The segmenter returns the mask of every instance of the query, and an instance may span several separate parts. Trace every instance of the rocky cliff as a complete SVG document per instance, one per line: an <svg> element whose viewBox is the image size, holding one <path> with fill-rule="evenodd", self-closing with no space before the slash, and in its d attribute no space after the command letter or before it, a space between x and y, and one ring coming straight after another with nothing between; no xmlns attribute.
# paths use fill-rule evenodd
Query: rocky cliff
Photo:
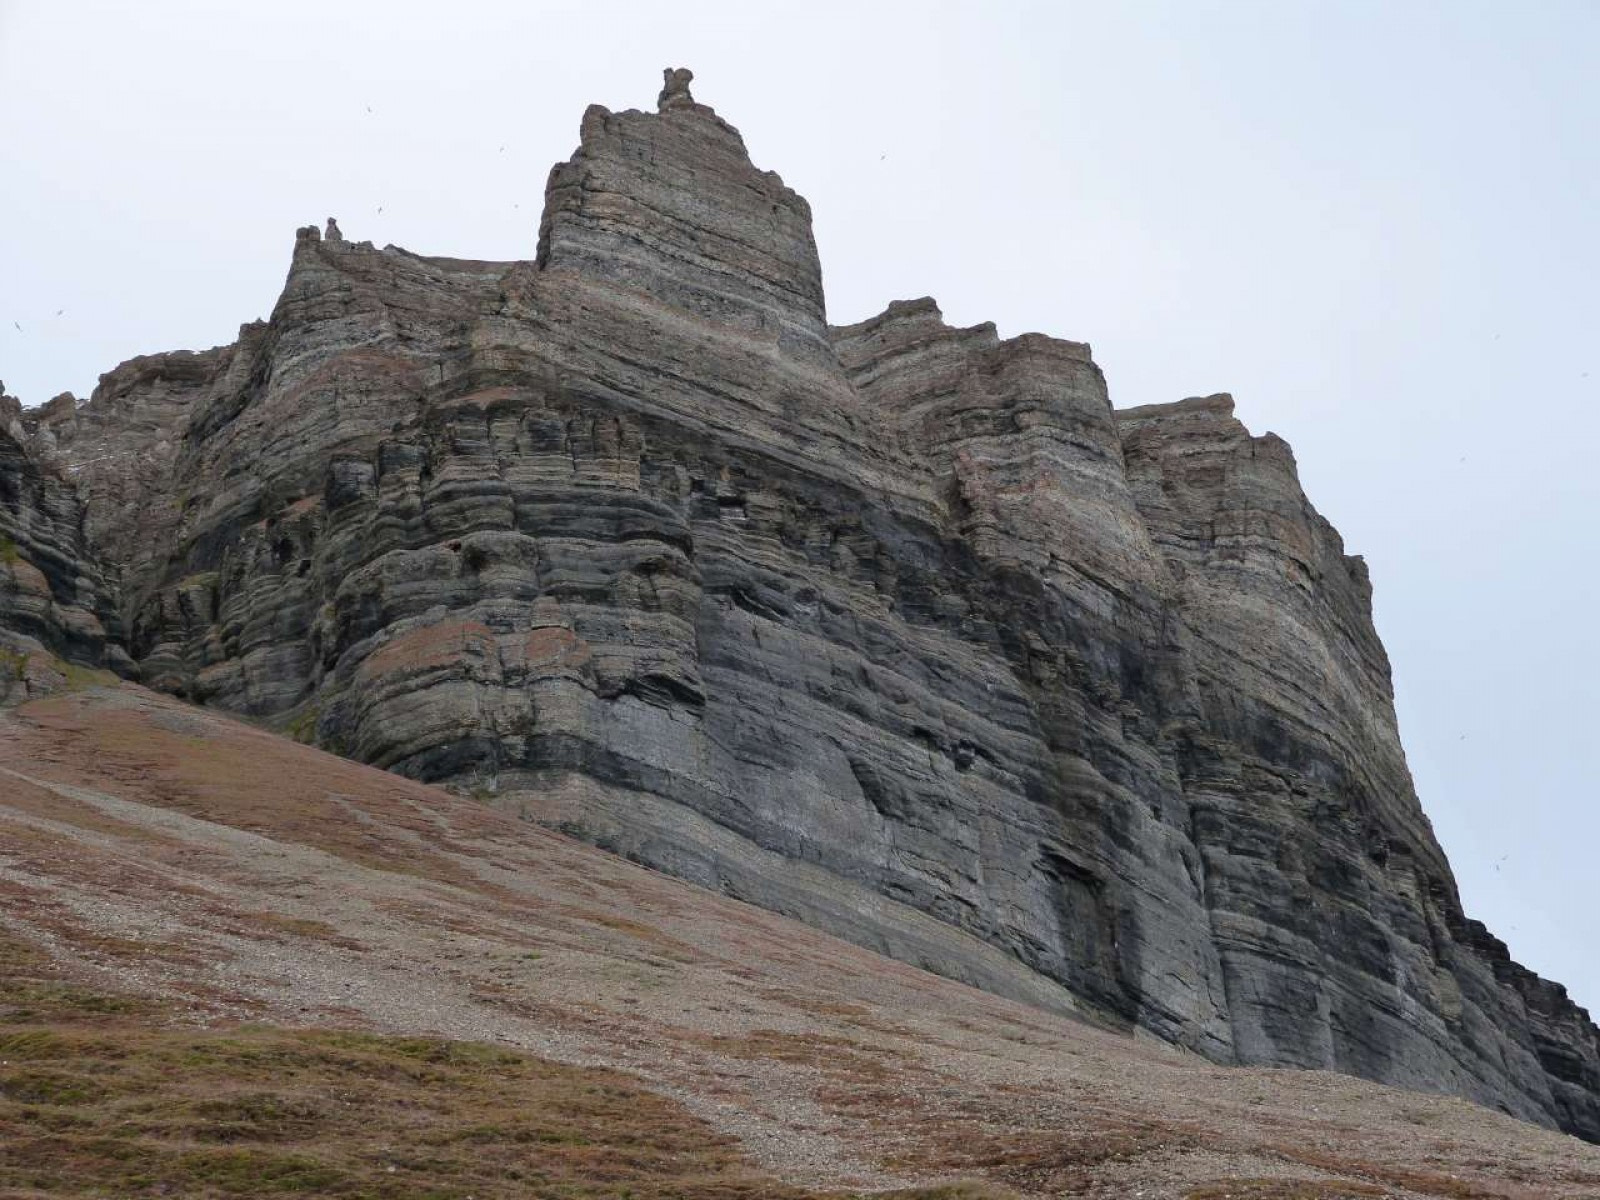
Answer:
<svg viewBox="0 0 1600 1200"><path fill-rule="evenodd" d="M1086 344L947 326L932 300L901 302L858 326L829 327L806 201L749 160L738 132L690 96L687 72L669 72L656 113L587 110L577 153L552 171L534 259L506 264L428 257L302 228L278 306L229 348L140 358L107 375L88 403L24 418L0 459L15 584L0 596L0 621L77 654L104 654L99 611L122 669L175 694L263 718L362 761L460 788L668 871L996 992L1150 1031L1219 1061L1323 1068L1466 1097L1600 1140L1600 1033L1559 987L1524 971L1460 906L1452 876L1414 793L1396 732L1387 659L1372 627L1367 572L1303 496L1288 445L1244 430L1225 395L1115 413ZM995 967L995 947L1032 972Z"/></svg>
<svg viewBox="0 0 1600 1200"><path fill-rule="evenodd" d="M0 703L17 702L60 685L69 666L98 668L110 663L128 671L133 667L117 641L113 598L99 556L90 551L85 532L86 509L74 484L50 458L51 440L47 418L75 409L71 396L59 397L39 413L25 415L19 401L0 386Z"/></svg>

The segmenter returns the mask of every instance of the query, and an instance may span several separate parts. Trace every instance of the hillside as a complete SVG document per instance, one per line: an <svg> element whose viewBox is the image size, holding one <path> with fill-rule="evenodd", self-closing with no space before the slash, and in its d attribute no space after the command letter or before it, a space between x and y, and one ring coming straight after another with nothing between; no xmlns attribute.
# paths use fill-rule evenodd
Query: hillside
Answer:
<svg viewBox="0 0 1600 1200"><path fill-rule="evenodd" d="M0 908L6 969L0 994L0 1194L22 1197L114 1193L439 1196L813 1196L867 1189L966 1186L931 1196L1085 1195L1302 1200L1354 1197L1572 1197L1600 1195L1600 1150L1457 1100L1390 1089L1327 1073L1219 1068L1180 1050L973 990L499 814L480 803L357 765L127 684L98 686L35 700L0 716Z"/></svg>

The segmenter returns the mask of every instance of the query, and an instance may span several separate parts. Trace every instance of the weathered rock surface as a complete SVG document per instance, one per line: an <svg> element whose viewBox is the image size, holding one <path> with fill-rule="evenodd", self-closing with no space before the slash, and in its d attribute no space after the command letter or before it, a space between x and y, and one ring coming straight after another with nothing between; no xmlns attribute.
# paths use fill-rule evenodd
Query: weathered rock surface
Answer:
<svg viewBox="0 0 1600 1200"><path fill-rule="evenodd" d="M29 446L35 435L34 418L0 387L0 703L16 702L59 685L62 662L98 667L108 664L131 667L119 644L109 641L105 621L111 619L113 599L97 557L90 552L84 532L85 510L73 485ZM49 407L60 412L60 398Z"/></svg>
<svg viewBox="0 0 1600 1200"><path fill-rule="evenodd" d="M6 478L58 462L83 489L82 556L113 579L118 636L147 684L278 723L347 755L428 781L448 781L645 862L1000 993L1059 1008L1085 1007L1222 1061L1320 1067L1466 1096L1600 1140L1600 1034L1562 990L1512 963L1502 945L1469 919L1413 790L1396 732L1387 661L1371 624L1367 573L1302 495L1287 444L1247 433L1221 396L1116 413L1085 344L946 326L932 300L897 303L863 324L829 328L806 201L749 162L741 138L669 71L658 113L587 111L577 153L552 171L534 261L494 263L425 257L301 229L278 307L228 348L138 359L105 377L90 402L58 411ZM63 498L14 507L72 525ZM1003 950L1036 974L997 970L978 943ZM3 618L44 627L17 601Z"/></svg>

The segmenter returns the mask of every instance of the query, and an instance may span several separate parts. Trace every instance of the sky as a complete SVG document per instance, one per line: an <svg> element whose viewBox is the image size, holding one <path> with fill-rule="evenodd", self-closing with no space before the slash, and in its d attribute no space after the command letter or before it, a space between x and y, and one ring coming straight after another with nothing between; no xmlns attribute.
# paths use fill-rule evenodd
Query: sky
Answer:
<svg viewBox="0 0 1600 1200"><path fill-rule="evenodd" d="M135 354L232 342L238 325L271 312L299 226L336 215L347 237L459 258L532 258L548 167L572 153L585 106L653 108L663 66L693 67L695 96L741 129L757 165L777 171L813 204L831 321L860 321L895 299L934 295L953 324L996 321L1003 337L1034 330L1091 343L1119 408L1229 390L1246 425L1291 441L1308 495L1372 569L1377 623L1393 662L1400 726L1421 799L1455 868L1467 911L1508 941L1514 955L1600 1015L1600 796L1600 468L1600 2L1458 0L1015 3L697 3L207 4L0 0L0 380L27 404L92 389L98 375Z"/></svg>

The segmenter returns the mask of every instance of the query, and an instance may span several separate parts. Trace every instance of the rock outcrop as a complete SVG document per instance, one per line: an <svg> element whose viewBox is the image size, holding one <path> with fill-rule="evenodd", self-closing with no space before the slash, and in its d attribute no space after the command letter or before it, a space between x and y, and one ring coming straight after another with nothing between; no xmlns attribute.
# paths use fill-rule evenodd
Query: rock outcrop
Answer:
<svg viewBox="0 0 1600 1200"><path fill-rule="evenodd" d="M33 448L39 436L38 420L0 387L0 704L15 702L60 686L66 664L99 668L110 663L125 669L131 666L117 641L108 641L107 620L113 619L113 596L97 557L90 552L84 532L85 511L76 488ZM70 411L75 402L65 395L44 408L47 415Z"/></svg>
<svg viewBox="0 0 1600 1200"><path fill-rule="evenodd" d="M1116 413L1086 344L946 325L932 300L901 302L863 324L829 327L806 201L749 160L738 132L691 96L685 72L668 72L656 114L589 109L575 156L552 171L534 260L502 263L430 258L302 228L275 312L221 350L140 358L105 377L89 402L49 419L52 442L4 466L21 479L48 456L82 487L81 557L113 580L116 637L147 684L271 721L344 754L424 780L445 781L644 862L997 992L1147 1030L1218 1061L1318 1067L1462 1095L1600 1140L1600 1033L1559 988L1523 970L1460 906L1452 876L1414 793L1396 732L1387 660L1372 626L1367 572L1303 496L1287 444L1247 433L1224 395ZM93 612L94 572L53 601ZM64 538L74 519L59 497L16 512L53 511ZM993 969L996 946L1034 973Z"/></svg>

